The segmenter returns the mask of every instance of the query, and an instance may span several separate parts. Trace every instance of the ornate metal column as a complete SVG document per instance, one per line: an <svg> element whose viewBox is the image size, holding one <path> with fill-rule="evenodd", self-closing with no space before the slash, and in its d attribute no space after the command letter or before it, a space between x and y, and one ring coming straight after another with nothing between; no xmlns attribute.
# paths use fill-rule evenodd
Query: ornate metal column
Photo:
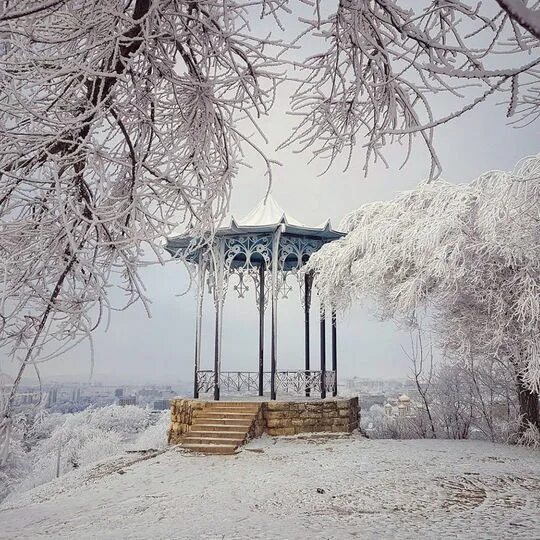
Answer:
<svg viewBox="0 0 540 540"><path fill-rule="evenodd" d="M201 350L202 340L202 319L203 309L204 287L205 273L206 269L202 251L199 255L199 261L197 271L197 301L196 322L195 345L194 380L194 388L193 395L196 400L199 396L199 392L198 373L200 369Z"/></svg>
<svg viewBox="0 0 540 540"><path fill-rule="evenodd" d="M214 299L216 312L215 319L215 343L214 366L214 400L220 400L220 394L221 358L222 334L222 319L224 298L225 294L224 281L224 239L219 239L217 260L215 263L214 274L215 278L214 293Z"/></svg>
<svg viewBox="0 0 540 540"><path fill-rule="evenodd" d="M325 307L324 302L320 307L320 359L321 381L321 397L323 400L326 396L326 335L325 312Z"/></svg>
<svg viewBox="0 0 540 540"><path fill-rule="evenodd" d="M277 395L276 388L277 354L277 311L278 289L278 275L279 253L282 225L279 225L274 234L272 244L272 284L271 288L272 300L271 348L271 400L276 400Z"/></svg>
<svg viewBox="0 0 540 540"><path fill-rule="evenodd" d="M337 396L337 317L335 309L332 309L332 369L334 373L334 381L332 394L334 397Z"/></svg>
<svg viewBox="0 0 540 540"><path fill-rule="evenodd" d="M264 330L265 308L264 302L265 290L265 273L264 262L262 262L259 267L258 294L259 320L259 357L258 392L259 396L264 396Z"/></svg>
<svg viewBox="0 0 540 540"><path fill-rule="evenodd" d="M309 385L310 375L310 317L311 295L313 276L307 272L304 276L304 302L305 336L305 368L306 373L305 375L306 383L305 394L309 398L311 389Z"/></svg>

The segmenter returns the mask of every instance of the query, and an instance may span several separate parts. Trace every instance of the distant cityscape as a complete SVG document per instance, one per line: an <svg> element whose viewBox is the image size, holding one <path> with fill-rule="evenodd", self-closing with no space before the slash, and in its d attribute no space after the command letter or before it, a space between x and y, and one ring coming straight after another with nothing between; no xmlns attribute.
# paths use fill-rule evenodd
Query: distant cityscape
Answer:
<svg viewBox="0 0 540 540"><path fill-rule="evenodd" d="M170 399L176 396L190 396L192 391L192 382L180 381L172 385L166 384L107 384L99 382L89 383L65 382L50 382L40 387L36 385L22 385L14 400L18 410L39 406L52 413L75 413L90 407L100 407L115 404L122 406L133 405L158 411L168 409ZM357 395L361 409L365 411L374 405L386 406L388 412L390 406L397 411L400 396L407 395L413 403L420 403L420 397L414 382L406 379L373 379L355 377L344 379L339 386L339 394L344 396Z"/></svg>
<svg viewBox="0 0 540 540"><path fill-rule="evenodd" d="M24 411L24 409L38 406L52 413L73 413L81 411L89 407L101 407L114 404L122 406L133 405L158 411L168 409L170 399L179 395L187 395L191 390L190 384L181 382L174 385L162 385L158 384L144 385L115 385L100 383L70 383L53 383L43 384L41 388L36 385L22 385L15 397L15 406L20 411Z"/></svg>

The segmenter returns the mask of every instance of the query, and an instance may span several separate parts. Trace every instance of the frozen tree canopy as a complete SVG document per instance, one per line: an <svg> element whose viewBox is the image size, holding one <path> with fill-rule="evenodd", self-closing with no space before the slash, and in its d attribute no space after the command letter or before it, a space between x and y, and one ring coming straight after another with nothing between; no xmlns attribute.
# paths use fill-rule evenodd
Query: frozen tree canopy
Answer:
<svg viewBox="0 0 540 540"><path fill-rule="evenodd" d="M137 270L144 252L153 251L160 259L162 239L180 222L201 234L211 231L227 208L231 182L237 170L243 143L251 144L236 123L241 119L253 120L271 105L277 80L271 58L263 51L270 43L249 33L248 8L231 2L190 2L145 0L113 1L5 2L0 14L0 37L4 43L0 61L0 252L2 287L0 329L2 345L22 361L17 383L25 367L40 355L59 353L78 340L87 336L110 307L107 292L113 273L122 283L127 295L126 305L145 297ZM273 1L264 3L270 11Z"/></svg>
<svg viewBox="0 0 540 540"><path fill-rule="evenodd" d="M495 358L514 367L515 378L523 398L522 408L530 407L531 421L538 426L538 395L540 388L540 223L540 156L524 160L512 173L497 171L486 173L470 184L455 185L439 181L425 184L390 201L367 204L346 218L342 226L349 233L346 237L325 246L311 258L308 267L316 273L316 283L323 297L344 309L358 298L369 297L375 300L383 317L393 317L414 324L425 309L433 319L432 326L439 336L443 349L462 361L483 357Z"/></svg>

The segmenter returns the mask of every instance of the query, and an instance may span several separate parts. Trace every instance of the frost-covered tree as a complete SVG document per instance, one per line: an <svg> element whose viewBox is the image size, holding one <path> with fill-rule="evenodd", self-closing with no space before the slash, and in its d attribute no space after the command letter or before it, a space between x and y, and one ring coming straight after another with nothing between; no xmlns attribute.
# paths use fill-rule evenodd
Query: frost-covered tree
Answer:
<svg viewBox="0 0 540 540"><path fill-rule="evenodd" d="M512 367L494 358L488 357L482 357L466 362L456 362L451 359L442 359L434 374L433 385L430 395L430 406L440 435L447 438L461 439L470 437L490 439L494 442L506 442L516 439L516 429L519 423L518 393L514 383L514 373Z"/></svg>
<svg viewBox="0 0 540 540"><path fill-rule="evenodd" d="M275 73L273 58L265 49L278 47L250 31L248 18L258 3L270 17L279 3L269 0L259 2L159 0L63 1L1 1L0 6L0 270L1 277L0 338L4 349L21 364L0 419L0 439L7 433L16 388L27 366L35 366L89 336L111 307L108 289L113 279L125 290L125 307L146 297L138 272L146 252L161 260L163 238L180 223L201 235L211 233L227 209L231 182L242 160L243 146L257 147L242 129L270 107L280 77Z"/></svg>
<svg viewBox="0 0 540 540"><path fill-rule="evenodd" d="M351 151L358 139L367 147L366 161L382 158L381 147L395 139L410 142L418 134L432 154L432 177L439 170L432 129L470 110L494 93L506 97L509 116L522 123L537 119L539 101L538 2L494 1L482 3L430 0L412 5L404 0L342 0L334 4L313 0L1 0L0 5L0 262L1 267L0 344L21 364L0 419L0 439L8 433L15 392L25 370L89 337L111 309L109 286L115 276L126 292L125 306L146 298L138 271L147 252L161 260L161 239L180 223L202 236L212 233L227 208L232 181L249 147L266 159L251 135L259 130L256 119L271 108L277 84L285 78L288 66L294 66L299 85L292 98L293 113L301 118L288 143L332 160L343 150ZM269 38L265 25L281 30L292 7L307 6L312 16L302 18L302 38L310 39L318 53L286 59L287 47ZM430 100L440 93L466 98L444 117L435 118ZM263 18L256 26L264 35L251 30L251 23Z"/></svg>
<svg viewBox="0 0 540 540"><path fill-rule="evenodd" d="M375 300L383 317L393 317L415 325L423 313L428 315L443 350L459 362L469 363L478 358L489 358L511 367L518 393L521 417L520 433L530 425L539 427L540 350L540 156L522 161L513 172L492 171L469 184L456 185L440 181L425 184L390 201L367 204L346 218L343 225L348 234L342 239L327 245L310 259L308 269L316 272L316 282L322 296L343 309L359 298L369 297Z"/></svg>

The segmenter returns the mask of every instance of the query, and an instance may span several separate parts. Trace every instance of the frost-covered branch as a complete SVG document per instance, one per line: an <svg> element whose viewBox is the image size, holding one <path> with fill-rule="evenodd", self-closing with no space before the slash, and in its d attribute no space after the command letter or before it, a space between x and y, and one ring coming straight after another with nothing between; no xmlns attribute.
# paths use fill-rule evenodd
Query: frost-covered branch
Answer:
<svg viewBox="0 0 540 540"><path fill-rule="evenodd" d="M533 7L527 6L526 2L522 0L496 0L500 6L511 18L528 31L536 38L540 40L540 9L538 1L534 3Z"/></svg>
<svg viewBox="0 0 540 540"><path fill-rule="evenodd" d="M405 143L407 160L415 136L420 136L431 157L430 179L437 177L441 171L433 136L434 128L450 121L482 103L491 95L502 96L507 103L507 113L514 123L525 124L538 119L540 87L540 40L525 25L493 2L429 1L412 3L398 0L342 0L336 12L323 19L305 20L305 35L318 38L319 51L298 64L300 83L292 98L292 113L299 118L297 128L284 145L292 145L300 152L308 150L332 163L344 152L349 163L356 147L365 149L365 172L371 161L385 160L383 151L390 142ZM441 115L434 103L441 94L454 99L454 108ZM532 16L538 14L536 2L529 10ZM498 70L503 58L508 69Z"/></svg>

